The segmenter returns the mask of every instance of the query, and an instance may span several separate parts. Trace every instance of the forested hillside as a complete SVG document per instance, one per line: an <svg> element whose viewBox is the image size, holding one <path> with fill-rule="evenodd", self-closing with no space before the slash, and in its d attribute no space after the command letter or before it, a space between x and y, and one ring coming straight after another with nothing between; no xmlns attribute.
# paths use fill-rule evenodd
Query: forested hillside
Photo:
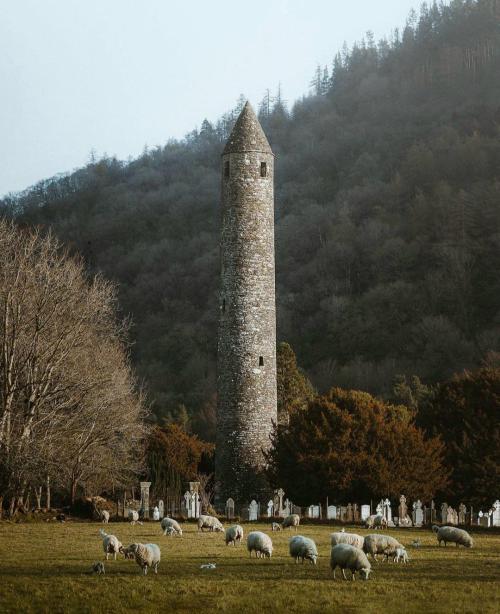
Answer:
<svg viewBox="0 0 500 614"><path fill-rule="evenodd" d="M397 374L416 375L430 384L463 369L494 361L500 338L500 3L495 0L454 0L450 6L433 5L411 15L404 30L377 44L371 36L335 57L331 67L319 68L310 94L288 109L280 95L263 99L258 113L276 156L276 228L278 339L289 341L316 387L322 391L334 385L387 395ZM26 223L50 226L59 237L83 254L92 272L99 270L120 284L121 309L133 317L133 360L148 389L157 416L187 410L197 431L207 437L213 417L216 357L220 154L238 107L213 124L207 121L180 142L172 141L127 163L111 158L95 160L73 174L52 178L0 203L1 209Z"/></svg>

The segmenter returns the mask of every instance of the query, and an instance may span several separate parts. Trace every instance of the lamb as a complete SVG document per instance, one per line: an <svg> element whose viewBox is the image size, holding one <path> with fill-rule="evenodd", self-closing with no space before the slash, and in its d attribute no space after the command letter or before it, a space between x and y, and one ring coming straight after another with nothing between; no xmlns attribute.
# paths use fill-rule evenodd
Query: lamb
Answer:
<svg viewBox="0 0 500 614"><path fill-rule="evenodd" d="M213 516L207 515L201 515L198 520L198 531L203 531L206 527L210 531L215 531L224 532L223 526L217 518Z"/></svg>
<svg viewBox="0 0 500 614"><path fill-rule="evenodd" d="M300 558L303 564L305 559L316 565L318 554L317 548L315 543L312 539L298 535L297 535L289 540L289 550L290 554L295 560L297 564Z"/></svg>
<svg viewBox="0 0 500 614"><path fill-rule="evenodd" d="M128 546L125 550L127 554L133 554L134 557L137 563L141 568L144 575L147 575L148 568L152 567L156 575L161 558L161 554L159 546L155 544L147 544L135 543Z"/></svg>
<svg viewBox="0 0 500 614"><path fill-rule="evenodd" d="M371 529L372 528L376 529L379 528L387 528L388 524L386 519L383 515L379 514L369 516L366 520L366 527Z"/></svg>
<svg viewBox="0 0 500 614"><path fill-rule="evenodd" d="M371 565L365 553L360 549L348 544L338 544L332 547L331 554L330 564L335 580L335 570L337 566L341 568L344 580L346 580L345 571L346 568L351 570L352 574L352 580L355 581L355 574L358 570L364 580L368 580L369 574L371 571Z"/></svg>
<svg viewBox="0 0 500 614"><path fill-rule="evenodd" d="M114 560L116 560L117 555L119 552L123 552L123 547L121 543L116 536L112 535L108 535L103 529L98 530L103 540L103 549L106 555L106 560L108 560L109 553L114 555Z"/></svg>
<svg viewBox="0 0 500 614"><path fill-rule="evenodd" d="M461 545L467 548L473 547L474 543L472 538L468 532L462 529L456 527L446 526L439 527L433 524L432 529L436 534L440 547L443 540L446 548L446 542L455 543L457 548Z"/></svg>
<svg viewBox="0 0 500 614"><path fill-rule="evenodd" d="M91 568L91 573L97 573L95 574L101 575L105 574L105 570L104 563L102 562L94 562Z"/></svg>
<svg viewBox="0 0 500 614"><path fill-rule="evenodd" d="M271 526L271 531L276 532L282 531L283 528L282 525L276 522L273 522Z"/></svg>
<svg viewBox="0 0 500 614"><path fill-rule="evenodd" d="M272 541L270 537L264 533L259 531L250 532L247 538L247 547L251 557L254 550L256 554L256 558L264 557L271 558L273 550L273 546Z"/></svg>
<svg viewBox="0 0 500 614"><path fill-rule="evenodd" d="M225 541L226 545L233 544L235 547L236 542L240 542L244 536L244 532L243 528L239 525L234 525L230 527L225 531Z"/></svg>
<svg viewBox="0 0 500 614"><path fill-rule="evenodd" d="M331 534L331 547L342 543L351 545L360 549L363 549L364 541L364 537L354 533L348 533L343 530L340 532L335 532Z"/></svg>
<svg viewBox="0 0 500 614"><path fill-rule="evenodd" d="M164 517L161 522L161 528L164 532L164 535L172 535L175 533L182 537L182 528L176 520L166 517Z"/></svg>
<svg viewBox="0 0 500 614"><path fill-rule="evenodd" d="M367 554L371 554L376 561L377 559L377 554L384 554L387 562L389 556L393 557L396 553L397 548L403 548L403 546L393 537L381 534L370 534L365 537L364 542L363 551Z"/></svg>
<svg viewBox="0 0 500 614"><path fill-rule="evenodd" d="M104 524L108 524L109 523L110 515L109 511L105 510L100 511L100 515L101 519Z"/></svg>
<svg viewBox="0 0 500 614"><path fill-rule="evenodd" d="M137 511L131 510L130 510L128 514L128 518L131 524L134 525L137 523L139 523L139 514Z"/></svg>
<svg viewBox="0 0 500 614"><path fill-rule="evenodd" d="M282 524L282 528L284 529L290 527L295 527L296 532L298 527L300 523L300 516L297 514L291 514L283 519Z"/></svg>
<svg viewBox="0 0 500 614"><path fill-rule="evenodd" d="M395 563L399 563L400 561L406 564L407 563L409 562L409 557L407 552L405 548L403 547L398 547L395 554L393 559Z"/></svg>

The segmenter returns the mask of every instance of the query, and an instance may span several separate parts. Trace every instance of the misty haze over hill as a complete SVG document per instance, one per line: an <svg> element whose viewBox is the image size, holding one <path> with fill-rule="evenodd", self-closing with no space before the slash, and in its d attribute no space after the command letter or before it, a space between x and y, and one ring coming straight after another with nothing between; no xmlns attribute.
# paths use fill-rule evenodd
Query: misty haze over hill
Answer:
<svg viewBox="0 0 500 614"><path fill-rule="evenodd" d="M410 16L406 28L390 41L367 40L338 54L330 67L317 69L310 94L288 109L278 93L263 99L258 115L276 156L276 246L278 339L291 343L303 367L320 391L335 385L364 389L382 395L389 394L396 374L414 374L431 383L495 358L500 346L500 3L495 0L458 1L446 7L434 5ZM86 259L89 268L117 281L122 312L131 314L134 321L132 354L138 373L145 381L157 416L175 413L183 403L201 435L210 436L215 389L220 153L242 102L214 125L204 120L201 129L125 164L113 158L95 160L71 175L50 179L0 203L1 210L27 224L44 224Z"/></svg>

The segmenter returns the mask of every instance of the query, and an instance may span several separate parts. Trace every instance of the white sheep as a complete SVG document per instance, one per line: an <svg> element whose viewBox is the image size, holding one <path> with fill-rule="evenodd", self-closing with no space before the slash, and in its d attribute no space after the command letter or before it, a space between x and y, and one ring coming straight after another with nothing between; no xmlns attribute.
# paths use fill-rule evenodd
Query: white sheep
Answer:
<svg viewBox="0 0 500 614"><path fill-rule="evenodd" d="M386 556L385 560L387 561L389 556L393 557L396 553L397 548L403 548L403 546L393 537L381 534L370 534L365 536L363 550L365 553L373 556L374 560L377 560L377 554L382 554Z"/></svg>
<svg viewBox="0 0 500 614"><path fill-rule="evenodd" d="M101 519L104 524L108 524L109 523L110 515L109 511L105 510L101 510L103 511L100 511L100 515Z"/></svg>
<svg viewBox="0 0 500 614"><path fill-rule="evenodd" d="M281 524L276 522L273 522L271 526L271 531L276 532L282 531L283 528Z"/></svg>
<svg viewBox="0 0 500 614"><path fill-rule="evenodd" d="M271 558L273 550L273 546L272 541L270 537L264 533L259 531L250 532L247 538L247 548L249 552L251 557L254 550L256 554L256 558L264 557Z"/></svg>
<svg viewBox="0 0 500 614"><path fill-rule="evenodd" d="M137 563L141 568L144 575L147 575L148 569L149 567L153 568L156 575L161 558L161 554L159 546L155 544L147 544L135 543L128 546L124 551L127 555L132 553Z"/></svg>
<svg viewBox="0 0 500 614"><path fill-rule="evenodd" d="M297 514L291 514L283 519L282 524L282 528L284 529L290 527L290 528L295 527L296 532L298 527L300 523L300 516Z"/></svg>
<svg viewBox="0 0 500 614"><path fill-rule="evenodd" d="M399 563L400 561L406 564L407 563L409 562L409 557L405 547L398 547L394 556L393 560L395 563Z"/></svg>
<svg viewBox="0 0 500 614"><path fill-rule="evenodd" d="M164 532L164 535L171 535L176 533L181 537L183 533L181 527L177 521L168 517L164 517L161 522L161 528Z"/></svg>
<svg viewBox="0 0 500 614"><path fill-rule="evenodd" d="M117 554L123 551L123 547L121 543L116 536L112 535L108 535L103 529L100 529L99 532L103 540L103 549L106 556L106 560L108 560L109 553L114 555L114 560L116 560Z"/></svg>
<svg viewBox="0 0 500 614"><path fill-rule="evenodd" d="M335 571L336 567L341 567L343 577L346 581L345 569L351 570L353 582L355 579L355 573L359 571L363 580L368 580L369 574L371 571L371 565L365 553L360 549L348 544L336 544L331 550L330 566L335 580Z"/></svg>
<svg viewBox="0 0 500 614"><path fill-rule="evenodd" d="M295 558L297 564L300 558L303 564L305 559L310 561L311 563L316 564L318 556L317 548L315 542L311 539L300 535L296 535L289 540L289 551L291 557Z"/></svg>
<svg viewBox="0 0 500 614"><path fill-rule="evenodd" d="M331 547L342 543L351 545L360 549L363 549L364 541L364 537L354 533L348 533L343 530L340 532L335 532L331 534Z"/></svg>
<svg viewBox="0 0 500 614"><path fill-rule="evenodd" d="M225 530L225 541L226 545L232 544L235 546L237 542L241 542L244 536L244 532L243 528L239 525L234 525Z"/></svg>
<svg viewBox="0 0 500 614"><path fill-rule="evenodd" d="M455 543L458 548L461 545L467 548L473 547L474 543L472 538L468 532L462 529L456 527L446 526L439 527L433 524L432 529L436 534L440 547L443 541L446 547L447 542Z"/></svg>
<svg viewBox="0 0 500 614"><path fill-rule="evenodd" d="M380 528L387 528L388 524L387 520L383 515L379 514L375 514L369 516L366 520L365 524L367 528L371 529L371 528L375 529Z"/></svg>
<svg viewBox="0 0 500 614"><path fill-rule="evenodd" d="M134 524L139 523L139 514L137 511L131 510L128 513L128 519L132 525L136 525Z"/></svg>
<svg viewBox="0 0 500 614"><path fill-rule="evenodd" d="M224 532L223 526L217 518L213 516L207 515L201 515L198 520L198 531L203 531L205 528L212 532L215 531Z"/></svg>

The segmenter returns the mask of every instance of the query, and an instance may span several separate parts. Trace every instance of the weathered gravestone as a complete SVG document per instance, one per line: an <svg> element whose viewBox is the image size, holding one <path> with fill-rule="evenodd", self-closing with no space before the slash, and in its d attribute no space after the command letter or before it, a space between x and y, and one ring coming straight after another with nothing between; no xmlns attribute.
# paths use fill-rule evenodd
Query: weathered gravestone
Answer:
<svg viewBox="0 0 500 614"><path fill-rule="evenodd" d="M419 527L421 527L423 523L424 518L423 517L422 504L420 500L417 500L417 501L413 503L413 522L414 526Z"/></svg>
<svg viewBox="0 0 500 614"><path fill-rule="evenodd" d="M153 510L153 520L155 521L159 521L160 519L160 514L158 506L155 506Z"/></svg>
<svg viewBox="0 0 500 614"><path fill-rule="evenodd" d="M286 499L284 503L283 514L282 514L284 517L289 516L292 512L292 504L289 499Z"/></svg>
<svg viewBox="0 0 500 614"><path fill-rule="evenodd" d="M267 508L267 515L269 518L274 516L275 503L272 499L268 501Z"/></svg>
<svg viewBox="0 0 500 614"><path fill-rule="evenodd" d="M458 524L462 525L466 524L466 518L467 512L465 504L461 503L460 503L458 511Z"/></svg>
<svg viewBox="0 0 500 614"><path fill-rule="evenodd" d="M363 522L367 520L369 518L371 510L370 505L365 504L361 506L361 519Z"/></svg>
<svg viewBox="0 0 500 614"><path fill-rule="evenodd" d="M327 509L327 519L332 520L336 519L337 517L337 507L334 505L329 505Z"/></svg>
<svg viewBox="0 0 500 614"><path fill-rule="evenodd" d="M235 514L235 503L233 498L228 498L226 501L225 508L225 512L226 518L230 519L234 518Z"/></svg>
<svg viewBox="0 0 500 614"><path fill-rule="evenodd" d="M351 503L348 503L347 507L346 516L347 522L352 523L354 519L353 507Z"/></svg>
<svg viewBox="0 0 500 614"><path fill-rule="evenodd" d="M445 525L448 521L448 507L447 503L442 503L441 508L441 523Z"/></svg>
<svg viewBox="0 0 500 614"><path fill-rule="evenodd" d="M140 510L142 511L142 515L144 519L149 519L149 494L151 482L140 482L141 494Z"/></svg>
<svg viewBox="0 0 500 614"><path fill-rule="evenodd" d="M449 524L453 525L457 525L458 523L458 515L455 509L451 507L448 507L447 512L447 518L446 522Z"/></svg>
<svg viewBox="0 0 500 614"><path fill-rule="evenodd" d="M320 506L318 505L312 505L308 507L308 517L311 518L320 518Z"/></svg>
<svg viewBox="0 0 500 614"><path fill-rule="evenodd" d="M164 504L163 500L160 499L158 503L158 506L160 518L161 520L164 516Z"/></svg>
<svg viewBox="0 0 500 614"><path fill-rule="evenodd" d="M259 507L258 503L254 500L252 500L249 506L249 521L254 521L258 520L259 512Z"/></svg>
<svg viewBox="0 0 500 614"><path fill-rule="evenodd" d="M500 526L500 500L496 500L494 504L493 503L493 508L492 523L494 527Z"/></svg>

